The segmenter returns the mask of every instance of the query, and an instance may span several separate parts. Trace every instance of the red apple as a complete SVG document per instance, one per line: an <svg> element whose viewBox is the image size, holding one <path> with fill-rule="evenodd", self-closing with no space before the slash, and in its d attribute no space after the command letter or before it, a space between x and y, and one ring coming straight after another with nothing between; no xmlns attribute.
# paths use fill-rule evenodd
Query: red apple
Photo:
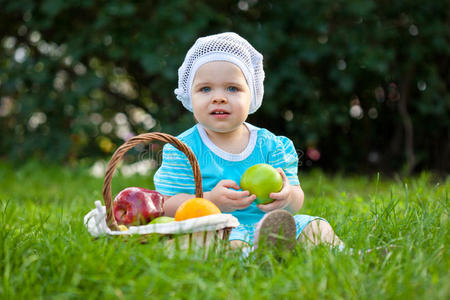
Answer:
<svg viewBox="0 0 450 300"><path fill-rule="evenodd" d="M165 214L163 208L164 200L163 196L159 192L138 187L130 187L123 190L115 197L113 207L113 214L118 224L131 225L143 225L148 223L152 220Z"/></svg>

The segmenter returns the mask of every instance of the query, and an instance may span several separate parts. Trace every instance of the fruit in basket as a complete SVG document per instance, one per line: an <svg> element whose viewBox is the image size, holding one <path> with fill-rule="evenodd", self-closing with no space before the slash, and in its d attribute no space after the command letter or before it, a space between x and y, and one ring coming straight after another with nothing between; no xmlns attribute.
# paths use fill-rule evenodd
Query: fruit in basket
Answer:
<svg viewBox="0 0 450 300"><path fill-rule="evenodd" d="M163 195L156 191L138 187L128 187L120 192L114 199L113 208L113 214L118 224L131 225L143 225L148 223L152 220L165 214L163 209L164 199Z"/></svg>
<svg viewBox="0 0 450 300"><path fill-rule="evenodd" d="M176 220L172 217L165 216L161 216L161 217L156 218L152 220L149 224L156 224L169 223L174 221Z"/></svg>
<svg viewBox="0 0 450 300"><path fill-rule="evenodd" d="M274 192L278 192L282 189L283 183L282 178L278 171L275 168L268 164L257 164L250 167L245 171L240 180L240 187L244 190L248 190L251 194L255 194L257 198L256 198L255 202L258 204L267 204L274 201L270 197L270 193Z"/></svg>
<svg viewBox="0 0 450 300"><path fill-rule="evenodd" d="M128 228L124 225L119 225L118 227L120 231L128 231Z"/></svg>
<svg viewBox="0 0 450 300"><path fill-rule="evenodd" d="M221 214L220 210L214 203L209 200L202 198L193 198L183 202L178 208L175 213L175 221L181 221L193 218L216 214Z"/></svg>

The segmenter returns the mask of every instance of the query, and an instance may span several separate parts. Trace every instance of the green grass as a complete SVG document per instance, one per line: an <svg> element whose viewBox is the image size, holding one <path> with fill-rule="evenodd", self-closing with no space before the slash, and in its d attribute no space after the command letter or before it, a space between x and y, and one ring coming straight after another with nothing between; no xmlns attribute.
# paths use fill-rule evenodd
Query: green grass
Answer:
<svg viewBox="0 0 450 300"><path fill-rule="evenodd" d="M241 261L235 252L210 253L206 260L199 253L177 252L170 259L161 241L153 240L146 244L140 244L136 239L108 238L93 239L82 224L82 217L94 207L94 200L101 199L102 180L90 176L87 169L50 166L32 162L16 170L4 163L0 164L0 299L145 299L156 298L207 299L349 299L449 299L450 293L448 234L448 197L449 179L439 179L426 172L414 178L390 180L380 177L357 176L353 177L337 176L331 177L317 171L300 177L306 196L302 213L321 216L328 219L347 246L357 250L390 245L395 246L387 256L379 252L362 255L333 251L323 245L309 250L300 245L285 261L277 262L269 252L263 261ZM135 176L127 178L116 176L113 181L113 194L128 186L152 187L151 176Z"/></svg>

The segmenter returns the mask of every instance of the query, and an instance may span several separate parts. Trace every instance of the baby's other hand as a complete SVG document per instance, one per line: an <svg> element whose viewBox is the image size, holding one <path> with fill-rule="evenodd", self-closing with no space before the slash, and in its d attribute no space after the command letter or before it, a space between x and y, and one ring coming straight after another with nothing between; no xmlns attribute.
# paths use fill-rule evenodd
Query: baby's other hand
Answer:
<svg viewBox="0 0 450 300"><path fill-rule="evenodd" d="M287 177L282 168L277 168L277 170L280 174L282 176L283 184L282 188L279 192L270 194L270 198L274 199L274 201L270 203L266 204L260 204L256 206L261 210L265 212L269 212L273 210L280 209L284 209L288 207L290 203L291 200L292 188Z"/></svg>
<svg viewBox="0 0 450 300"><path fill-rule="evenodd" d="M223 212L230 212L247 208L256 199L256 195L249 195L249 191L237 191L241 188L232 180L225 180L220 181L215 187L214 189L209 192L205 193L205 198L215 203L219 208Z"/></svg>

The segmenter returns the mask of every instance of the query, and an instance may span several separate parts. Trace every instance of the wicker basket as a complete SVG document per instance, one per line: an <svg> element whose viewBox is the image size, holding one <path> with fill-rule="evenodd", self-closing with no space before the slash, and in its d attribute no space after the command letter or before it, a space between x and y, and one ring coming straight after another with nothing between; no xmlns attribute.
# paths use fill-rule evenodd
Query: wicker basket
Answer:
<svg viewBox="0 0 450 300"><path fill-rule="evenodd" d="M113 175L118 164L127 151L141 143L149 143L153 141L159 141L171 144L186 155L192 167L195 183L195 197L203 197L202 180L199 166L195 156L188 146L178 139L168 134L155 132L138 135L132 138L127 141L116 150L108 164L106 169L103 188L103 198L106 209L106 225L114 232L120 231L118 225L113 215L113 205L111 189L111 183ZM218 240L227 240L232 227L226 227L218 230L210 231L188 232L190 233L176 235L177 239L176 244L181 246L181 248L203 247L204 246L208 247L213 244ZM170 238L175 236L172 234L159 234ZM157 224L163 226L166 224Z"/></svg>

